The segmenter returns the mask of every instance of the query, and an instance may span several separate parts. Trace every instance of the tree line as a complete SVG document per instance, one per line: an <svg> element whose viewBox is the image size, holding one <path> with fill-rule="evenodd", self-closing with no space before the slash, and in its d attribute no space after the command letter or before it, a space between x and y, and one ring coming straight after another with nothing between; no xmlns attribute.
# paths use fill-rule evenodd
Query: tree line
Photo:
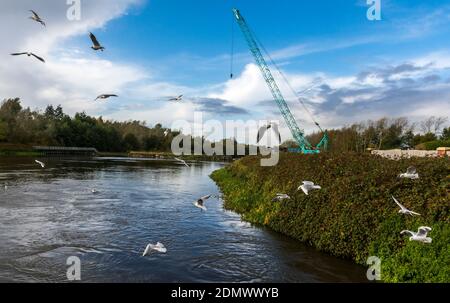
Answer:
<svg viewBox="0 0 450 303"><path fill-rule="evenodd" d="M358 152L365 152L368 148L385 150L389 149L435 149L440 146L445 147L450 147L450 127L444 127L448 121L446 117L436 117L432 116L421 122L412 123L406 118L383 118L376 121L370 121L357 123L338 129L329 130L328 132L330 139L329 149L332 151L341 152L351 151ZM323 134L319 133L315 133L307 137L312 142L318 142Z"/></svg>
<svg viewBox="0 0 450 303"><path fill-rule="evenodd" d="M77 113L72 117L64 113L62 107L49 105L43 112L22 107L20 98L3 100L0 107L0 142L15 144L76 147L94 147L100 151L107 152L152 151L170 151L172 140L181 133L164 128L159 124L149 128L144 121L129 121L121 122L106 120L89 116L85 112ZM445 127L448 118L442 117L431 117L419 123L411 123L407 118L383 119L358 123L338 129L333 129L328 131L330 139L329 151L344 152L348 151L363 152L369 148L380 149L411 148L432 149L438 146L450 146L450 127ZM317 142L322 138L322 133L313 133L307 137L311 143ZM193 138L186 136L192 140L192 150L197 139L205 142L205 138ZM236 147L238 143L233 139L223 139L224 149L227 142L231 140ZM286 147L294 147L295 143L288 141L281 146ZM248 151L249 145L243 147Z"/></svg>
<svg viewBox="0 0 450 303"><path fill-rule="evenodd" d="M44 112L30 110L30 108L23 108L19 98L3 100L0 107L0 142L16 144L77 147L96 147L99 151L110 152L124 152L132 150L161 151L170 151L172 138L179 134L163 128L161 123L152 128L148 127L145 122L135 121L120 122L105 120L101 117L95 118L87 115L83 112L76 114L72 117L64 113L62 107L49 105ZM167 137L164 133L168 131Z"/></svg>

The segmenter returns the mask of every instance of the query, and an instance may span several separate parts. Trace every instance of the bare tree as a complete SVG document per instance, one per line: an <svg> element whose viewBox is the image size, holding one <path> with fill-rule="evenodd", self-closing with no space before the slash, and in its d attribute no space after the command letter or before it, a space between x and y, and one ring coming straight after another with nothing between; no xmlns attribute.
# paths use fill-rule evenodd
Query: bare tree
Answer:
<svg viewBox="0 0 450 303"><path fill-rule="evenodd" d="M440 132L442 128L446 123L448 119L447 117L437 117L435 121L434 128L434 133L436 134L440 133Z"/></svg>

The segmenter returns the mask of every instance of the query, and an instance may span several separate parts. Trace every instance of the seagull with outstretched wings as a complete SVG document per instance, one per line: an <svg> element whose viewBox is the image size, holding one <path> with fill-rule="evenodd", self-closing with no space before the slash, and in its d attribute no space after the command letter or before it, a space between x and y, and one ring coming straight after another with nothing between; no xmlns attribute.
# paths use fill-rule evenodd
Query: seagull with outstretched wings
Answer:
<svg viewBox="0 0 450 303"><path fill-rule="evenodd" d="M421 226L420 228L419 226L418 232L415 232L407 230L403 230L401 233L402 235L408 233L412 236L408 239L410 239L410 241L416 241L424 243L430 243L432 242L432 238L427 236L430 231L432 231L432 228L425 226Z"/></svg>
<svg viewBox="0 0 450 303"><path fill-rule="evenodd" d="M32 56L39 60L40 61L44 63L45 63L45 60L41 57L40 57L35 54L31 52L21 52L17 53L13 53L10 55L15 56L27 55L28 57Z"/></svg>
<svg viewBox="0 0 450 303"><path fill-rule="evenodd" d="M168 101L172 101L179 102L183 100L183 95L178 95L180 96L170 98Z"/></svg>
<svg viewBox="0 0 450 303"><path fill-rule="evenodd" d="M202 197L196 201L194 202L194 206L196 206L196 207L201 209L203 211L207 211L207 209L204 205L205 201L209 199L211 196L212 195L209 195Z"/></svg>
<svg viewBox="0 0 450 303"><path fill-rule="evenodd" d="M32 11L32 16L30 17L29 18L41 24L45 27L46 25L44 21L42 19L34 10L30 10L31 13Z"/></svg>
<svg viewBox="0 0 450 303"><path fill-rule="evenodd" d="M91 41L92 39L93 46L91 46L92 49L96 51L100 50L102 51L106 50L105 49L98 41L95 35L91 32L89 34Z"/></svg>
<svg viewBox="0 0 450 303"><path fill-rule="evenodd" d="M396 204L400 207L399 213L405 214L413 216L416 215L416 216L420 216L420 214L415 212L411 211L404 206L393 196L392 197L392 198Z"/></svg>
<svg viewBox="0 0 450 303"><path fill-rule="evenodd" d="M95 101L99 99L105 100L106 99L113 97L118 97L118 95L114 94L101 94L103 95L99 95L95 100Z"/></svg>

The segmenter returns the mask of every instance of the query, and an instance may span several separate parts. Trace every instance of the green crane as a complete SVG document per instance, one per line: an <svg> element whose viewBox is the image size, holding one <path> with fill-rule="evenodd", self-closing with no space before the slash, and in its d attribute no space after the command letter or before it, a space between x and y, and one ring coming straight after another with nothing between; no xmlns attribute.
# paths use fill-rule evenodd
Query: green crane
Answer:
<svg viewBox="0 0 450 303"><path fill-rule="evenodd" d="M292 135L300 147L290 151L305 153L303 154L316 154L320 153L320 148L326 149L328 144L328 135L325 130L323 137L317 146L314 147L304 136L304 131L300 129L283 96L262 54L259 46L244 18L237 9L233 9L233 13L240 28L244 35L249 47L264 78L269 87L274 99L279 107L280 111L290 130ZM319 124L316 122L314 123L321 129Z"/></svg>

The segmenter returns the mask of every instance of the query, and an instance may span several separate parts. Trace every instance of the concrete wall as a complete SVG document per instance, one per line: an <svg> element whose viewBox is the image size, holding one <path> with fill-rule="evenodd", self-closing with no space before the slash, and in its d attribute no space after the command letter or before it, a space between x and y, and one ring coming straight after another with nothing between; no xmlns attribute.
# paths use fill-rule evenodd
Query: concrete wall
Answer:
<svg viewBox="0 0 450 303"><path fill-rule="evenodd" d="M399 150L375 150L371 151L372 155L378 155L386 158L395 159L405 158L418 157L438 157L438 152L436 151L414 150L403 150L397 149ZM450 154L447 150L447 156L450 156Z"/></svg>

